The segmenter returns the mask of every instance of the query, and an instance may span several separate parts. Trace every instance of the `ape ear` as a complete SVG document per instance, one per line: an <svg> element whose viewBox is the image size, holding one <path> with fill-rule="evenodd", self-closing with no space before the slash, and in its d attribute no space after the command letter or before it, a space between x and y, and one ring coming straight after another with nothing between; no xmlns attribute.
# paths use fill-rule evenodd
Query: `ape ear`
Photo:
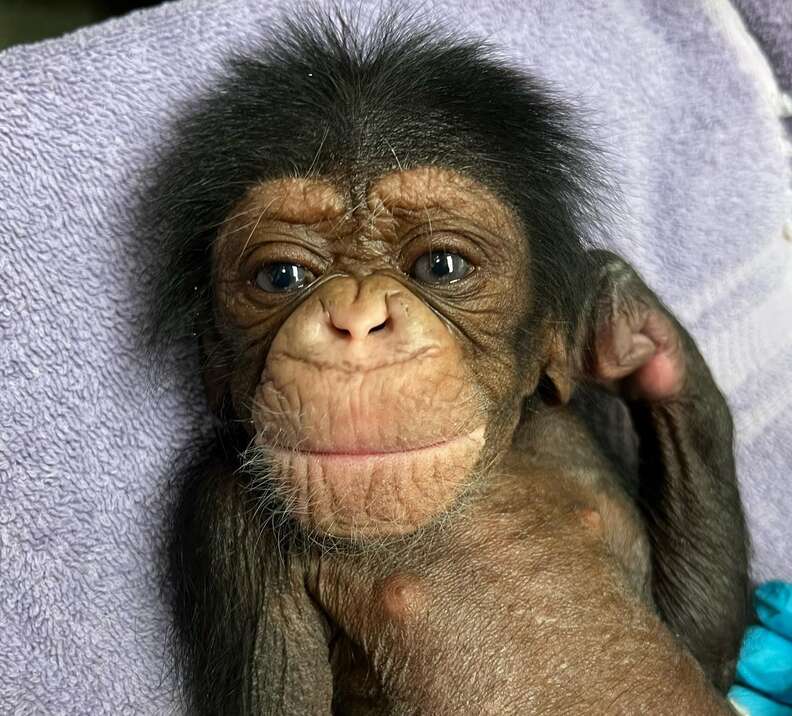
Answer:
<svg viewBox="0 0 792 716"><path fill-rule="evenodd" d="M570 400L574 388L573 371L573 356L565 338L556 330L550 330L547 342L547 347L545 352L546 360L540 384L541 397L548 403L556 405L565 404Z"/></svg>

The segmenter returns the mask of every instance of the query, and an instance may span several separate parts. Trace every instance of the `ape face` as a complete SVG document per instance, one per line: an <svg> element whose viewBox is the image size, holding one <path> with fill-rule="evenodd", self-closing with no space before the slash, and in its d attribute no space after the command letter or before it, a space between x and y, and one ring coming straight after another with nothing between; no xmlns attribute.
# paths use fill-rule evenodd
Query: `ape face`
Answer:
<svg viewBox="0 0 792 716"><path fill-rule="evenodd" d="M267 456L267 479L289 513L311 531L343 537L403 534L416 529L450 508L480 468L489 463L509 444L523 395L537 384L542 361L517 369L514 346L531 307L527 243L515 214L483 186L451 170L423 167L386 173L360 184L320 178L275 179L253 186L232 211L220 233L213 252L216 325L222 328L208 359L222 355L235 414L245 422L256 446Z"/></svg>
<svg viewBox="0 0 792 716"><path fill-rule="evenodd" d="M509 444L524 395L535 388L543 371L556 383L564 379L566 360L549 360L573 344L586 259L581 240L591 212L588 146L577 134L574 114L548 94L540 83L507 68L475 43L448 42L445 33L402 31L386 21L369 42L328 26L293 28L254 58L235 58L223 87L207 96L179 130L184 140L166 163L154 208L163 205L162 242L167 258L159 269L155 340L201 334L209 400L223 424L218 427L226 454L245 453L241 481L264 489L261 512L279 520L284 509L307 529L325 535L369 537L410 532L448 510Z"/></svg>

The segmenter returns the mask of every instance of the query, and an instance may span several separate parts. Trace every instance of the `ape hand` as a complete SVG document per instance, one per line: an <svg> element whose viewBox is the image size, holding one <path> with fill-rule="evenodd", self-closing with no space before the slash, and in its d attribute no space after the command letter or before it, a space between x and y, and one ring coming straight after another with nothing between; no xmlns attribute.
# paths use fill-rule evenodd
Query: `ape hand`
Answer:
<svg viewBox="0 0 792 716"><path fill-rule="evenodd" d="M689 362L703 363L691 339L629 264L617 256L605 251L595 251L593 257L597 265L598 278L591 309L592 333L587 344L589 353L584 359L584 371L597 382L615 390L629 400L664 401L679 397L686 388Z"/></svg>

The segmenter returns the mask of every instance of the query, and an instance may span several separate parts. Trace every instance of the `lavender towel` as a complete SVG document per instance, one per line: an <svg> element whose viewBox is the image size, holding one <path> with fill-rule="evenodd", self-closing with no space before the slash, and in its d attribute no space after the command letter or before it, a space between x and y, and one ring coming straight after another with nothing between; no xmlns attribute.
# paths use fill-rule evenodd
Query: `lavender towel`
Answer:
<svg viewBox="0 0 792 716"><path fill-rule="evenodd" d="M145 171L160 158L173 124L191 98L213 84L229 51L253 44L289 0L182 0L37 45L13 48L0 55L0 714L162 714L181 711L165 642L167 619L161 588L161 551L172 494L170 464L177 452L208 428L190 349L168 360L183 374L147 389L150 373L138 341L146 319L142 274L152 260L156 237L134 230L137 209L146 196ZM509 0L422 1L428 13L492 40L520 65L528 66L591 109L597 139L608 151L608 164L622 187L627 211L611 243L636 264L696 335L735 411L742 485L755 545L755 576L792 579L792 249L789 151L780 119L786 105L768 62L729 0L579 0L520 2ZM776 49L792 42L792 28L771 23L786 0L743 1L754 27L773 26ZM790 87L790 58L778 50L781 86ZM357 11L374 14L370 1L355 0Z"/></svg>

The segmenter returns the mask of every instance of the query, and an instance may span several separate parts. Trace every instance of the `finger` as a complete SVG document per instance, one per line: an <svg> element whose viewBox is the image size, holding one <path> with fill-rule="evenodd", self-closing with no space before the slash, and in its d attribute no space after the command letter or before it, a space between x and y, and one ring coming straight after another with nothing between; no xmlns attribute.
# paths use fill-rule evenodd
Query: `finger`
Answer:
<svg viewBox="0 0 792 716"><path fill-rule="evenodd" d="M786 706L770 699L750 689L740 686L733 686L729 691L728 698L735 708L738 714L742 716L792 716L792 707Z"/></svg>
<svg viewBox="0 0 792 716"><path fill-rule="evenodd" d="M768 694L774 699L792 706L792 641L761 626L751 626L746 632L741 649L737 665L736 679L746 685Z"/></svg>
<svg viewBox="0 0 792 716"><path fill-rule="evenodd" d="M754 591L754 605L757 616L764 625L792 640L792 582L771 581L761 585Z"/></svg>

